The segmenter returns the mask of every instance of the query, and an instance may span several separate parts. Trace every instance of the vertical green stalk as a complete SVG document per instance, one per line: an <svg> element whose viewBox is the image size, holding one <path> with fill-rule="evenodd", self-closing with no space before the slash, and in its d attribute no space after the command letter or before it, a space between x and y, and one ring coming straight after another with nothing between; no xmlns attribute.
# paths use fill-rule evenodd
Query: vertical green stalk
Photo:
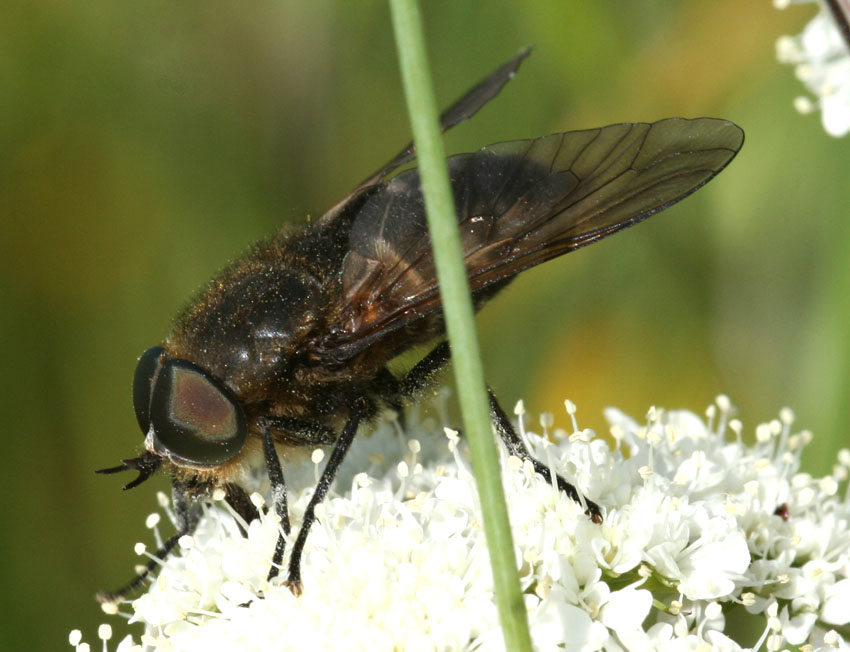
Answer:
<svg viewBox="0 0 850 652"><path fill-rule="evenodd" d="M520 590L512 539L500 474L498 452L494 440L472 304L438 120L438 116L426 53L420 13L416 0L390 0L393 24L405 94L417 151L424 198L448 336L450 342L457 389L462 411L464 431L470 446L494 580L495 593L507 651L531 650L525 607Z"/></svg>

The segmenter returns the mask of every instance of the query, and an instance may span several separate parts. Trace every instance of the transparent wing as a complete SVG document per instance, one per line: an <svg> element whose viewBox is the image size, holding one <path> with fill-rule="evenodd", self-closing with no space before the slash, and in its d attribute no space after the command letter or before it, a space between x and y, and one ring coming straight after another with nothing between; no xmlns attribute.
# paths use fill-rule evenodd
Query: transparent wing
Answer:
<svg viewBox="0 0 850 652"><path fill-rule="evenodd" d="M440 115L440 128L442 133L474 116L484 105L497 96L502 89L515 75L524 59L530 55L531 47L522 50L512 59L498 68L465 93ZM332 220L360 198L363 194L382 182L397 168L416 159L415 145L411 141L393 158L354 189L323 215L323 220Z"/></svg>
<svg viewBox="0 0 850 652"><path fill-rule="evenodd" d="M743 130L728 121L705 118L691 120L675 118L652 123L619 124L591 130L555 134L537 139L493 144L475 153L451 157L448 162L469 280L474 295L530 267L593 242L644 219L689 195L716 175L735 155L743 144ZM353 355L381 337L441 308L418 172L412 169L387 182L364 203L353 222L349 237L350 250L342 266L342 307L334 319L331 336L321 348L337 359Z"/></svg>

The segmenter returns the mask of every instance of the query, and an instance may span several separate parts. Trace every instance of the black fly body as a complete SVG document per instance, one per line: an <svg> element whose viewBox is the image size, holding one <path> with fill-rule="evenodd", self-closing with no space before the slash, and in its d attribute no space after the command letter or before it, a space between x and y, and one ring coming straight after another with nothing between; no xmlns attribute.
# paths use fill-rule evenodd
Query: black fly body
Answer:
<svg viewBox="0 0 850 652"><path fill-rule="evenodd" d="M179 530L155 555L165 558L181 536L192 533L200 517L200 504L219 488L232 508L248 522L259 515L239 482L240 472L255 458L265 464L284 533L290 532L284 475L278 453L301 447L331 446L330 457L307 508L289 558L287 585L296 593L301 591L300 558L318 504L322 501L357 431L386 407L398 410L419 393L450 359L417 170L397 171L416 158L411 144L317 220L301 229L285 230L259 244L213 279L177 319L169 337L139 358L133 386L135 413L144 437L144 453L100 473L134 470L139 474L126 488L137 486L162 467L171 474ZM669 207L704 185L729 163L743 144L742 129L725 120L672 118L652 123L627 123L490 145L476 152L452 156L448 161L467 270L477 310L521 271L601 239ZM440 116L443 131L471 117L504 87L529 52L525 50L469 91ZM551 482L550 469L531 456L491 392L490 405L498 432L512 454L531 461L538 473ZM436 346L404 376L391 374L387 363L412 347L436 341ZM580 496L571 483L556 475L554 481L598 523L602 517L599 505ZM140 586L155 566L155 561L123 588L97 596L104 602L118 601ZM274 579L282 562L286 538L279 536L268 578Z"/></svg>

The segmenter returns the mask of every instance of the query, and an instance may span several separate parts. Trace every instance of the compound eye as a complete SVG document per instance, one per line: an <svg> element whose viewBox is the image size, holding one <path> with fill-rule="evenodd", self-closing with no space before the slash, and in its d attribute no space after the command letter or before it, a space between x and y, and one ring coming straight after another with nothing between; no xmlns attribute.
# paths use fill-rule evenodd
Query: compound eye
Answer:
<svg viewBox="0 0 850 652"><path fill-rule="evenodd" d="M150 412L150 421L153 427L156 446L176 461L182 460L195 465L212 466L228 461L241 450L247 438L247 427L244 414L235 397L224 385L196 365L181 359L168 359L162 364L154 381Z"/></svg>
<svg viewBox="0 0 850 652"><path fill-rule="evenodd" d="M154 378L165 360L165 349L159 345L146 350L139 359L134 375L133 388L133 400L136 417L142 432L146 434L150 427L150 407Z"/></svg>

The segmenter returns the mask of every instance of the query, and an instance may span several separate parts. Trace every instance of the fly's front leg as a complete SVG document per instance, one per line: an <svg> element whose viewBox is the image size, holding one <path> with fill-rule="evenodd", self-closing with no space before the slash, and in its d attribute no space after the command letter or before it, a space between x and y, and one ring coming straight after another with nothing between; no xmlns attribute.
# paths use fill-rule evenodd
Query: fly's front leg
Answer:
<svg viewBox="0 0 850 652"><path fill-rule="evenodd" d="M225 500L232 509L248 524L253 520L259 517L259 513L246 491L240 486L229 482L225 487ZM242 523L237 521L237 524L243 537L247 537L247 532Z"/></svg>
<svg viewBox="0 0 850 652"><path fill-rule="evenodd" d="M201 513L200 506L194 503L187 494L186 488L174 478L172 482L172 498L177 524L177 533L168 539L154 554L155 559L149 560L142 571L126 584L118 589L110 592L101 591L96 594L96 599L103 604L123 601L130 594L140 587L154 570L158 566L162 563L176 546L180 538L186 535L191 535L195 530L200 519Z"/></svg>

